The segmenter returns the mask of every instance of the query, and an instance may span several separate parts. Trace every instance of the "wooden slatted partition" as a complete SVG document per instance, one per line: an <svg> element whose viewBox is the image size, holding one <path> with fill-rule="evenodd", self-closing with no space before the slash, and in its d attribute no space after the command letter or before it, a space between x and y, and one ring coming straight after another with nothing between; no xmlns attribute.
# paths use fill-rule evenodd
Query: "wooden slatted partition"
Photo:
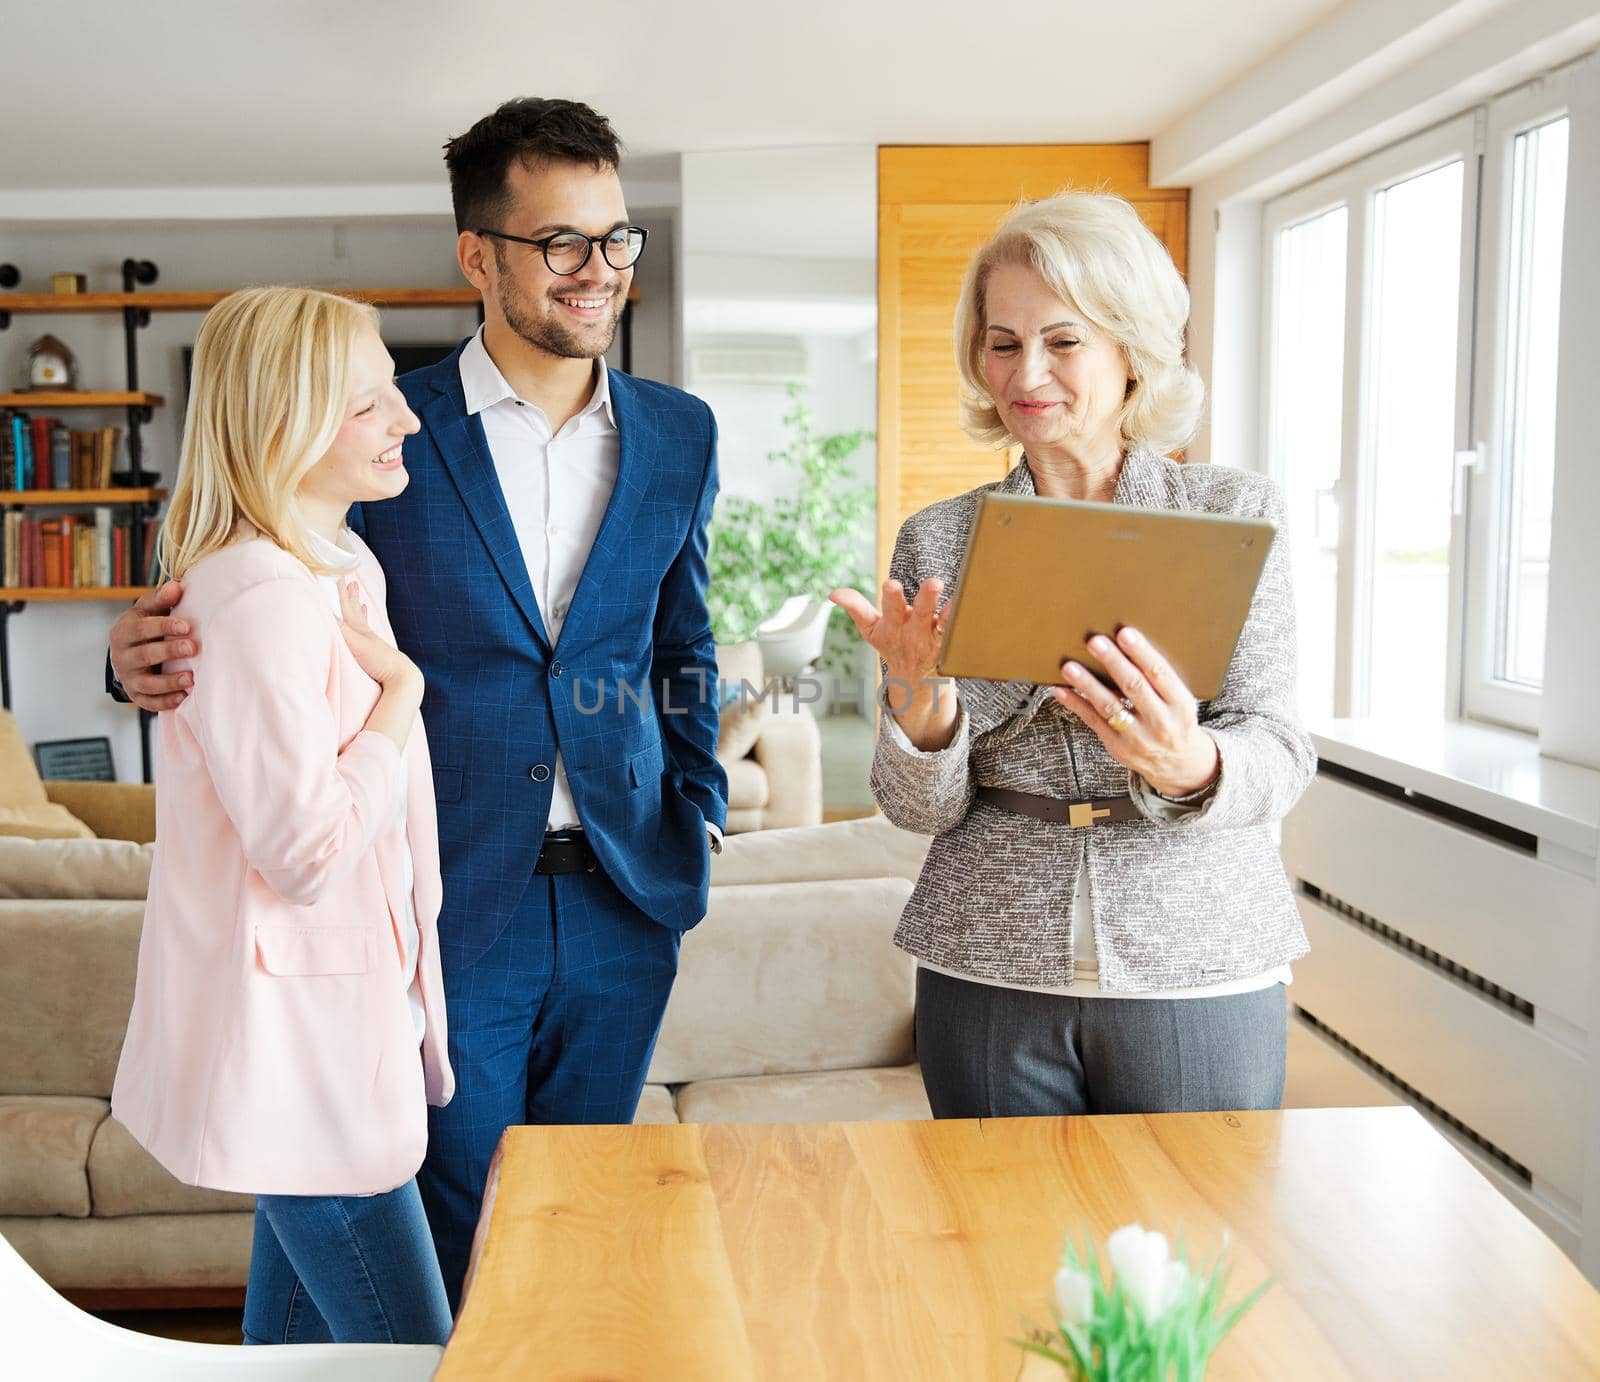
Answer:
<svg viewBox="0 0 1600 1382"><path fill-rule="evenodd" d="M1180 271L1186 271L1187 190L1149 188L1147 144L1042 146L882 147L879 151L878 337L878 562L885 574L898 528L906 517L930 503L1000 477L1011 463L1007 454L974 446L959 429L952 330L955 306L969 257L1019 199L1048 196L1066 187L1108 191L1126 197L1170 250Z"/></svg>

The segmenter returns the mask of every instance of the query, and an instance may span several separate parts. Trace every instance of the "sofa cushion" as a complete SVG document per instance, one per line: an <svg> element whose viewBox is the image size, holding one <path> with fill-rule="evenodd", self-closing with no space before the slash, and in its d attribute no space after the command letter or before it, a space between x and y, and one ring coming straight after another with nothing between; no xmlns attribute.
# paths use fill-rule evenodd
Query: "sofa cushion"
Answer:
<svg viewBox="0 0 1600 1382"><path fill-rule="evenodd" d="M680 1120L687 1123L775 1123L929 1119L931 1113L917 1064L900 1067L698 1081L681 1087L676 1098Z"/></svg>
<svg viewBox="0 0 1600 1382"><path fill-rule="evenodd" d="M0 1215L37 1215L87 1217L91 1208L87 1163L94 1132L109 1113L104 1099L40 1096L0 1096Z"/></svg>
<svg viewBox="0 0 1600 1382"><path fill-rule="evenodd" d="M770 707L770 701L758 699L753 695L740 698L735 688L735 698L721 708L719 719L719 737L716 751L719 762L728 767L744 759L753 749L759 738Z"/></svg>
<svg viewBox="0 0 1600 1382"><path fill-rule="evenodd" d="M115 1118L107 1117L98 1127L88 1154L88 1176L93 1215L104 1218L161 1213L199 1213L253 1209L253 1196L199 1188L181 1182L157 1162Z"/></svg>
<svg viewBox="0 0 1600 1382"><path fill-rule="evenodd" d="M752 758L743 758L723 764L728 782L728 805L731 810L759 810L768 804L770 789L768 775L762 766Z"/></svg>
<svg viewBox="0 0 1600 1382"><path fill-rule="evenodd" d="M903 878L871 879L711 888L707 918L683 937L678 973L648 1078L659 1084L715 1078L899 1065L912 1060L913 961L893 946L890 938L912 885Z"/></svg>
<svg viewBox="0 0 1600 1382"><path fill-rule="evenodd" d="M746 757L751 751L760 735L771 701L762 695L764 673L760 645L753 641L719 646L717 652L719 695L719 734L716 754L725 767Z"/></svg>
<svg viewBox="0 0 1600 1382"><path fill-rule="evenodd" d="M210 1287L243 1287L248 1275L254 1219L253 1211L196 1215L157 1215L78 1219L34 1217L0 1217L0 1232L39 1275L59 1290Z"/></svg>
<svg viewBox="0 0 1600 1382"><path fill-rule="evenodd" d="M155 839L155 790L152 784L97 781L47 780L43 784L49 800L65 808L86 825L96 837L142 843Z"/></svg>
<svg viewBox="0 0 1600 1382"><path fill-rule="evenodd" d="M116 839L28 840L0 837L0 898L79 898L144 899L147 891L154 846Z"/></svg>
<svg viewBox="0 0 1600 1382"><path fill-rule="evenodd" d="M653 1124L674 1123L679 1122L671 1092L664 1085L647 1084L644 1088L633 1122L637 1124Z"/></svg>
<svg viewBox="0 0 1600 1382"><path fill-rule="evenodd" d="M92 831L63 807L51 803L29 752L11 713L0 709L0 835L35 839L92 837Z"/></svg>
<svg viewBox="0 0 1600 1382"><path fill-rule="evenodd" d="M0 837L14 837L26 840L52 840L93 839L93 832L63 807L47 802L40 806L0 806Z"/></svg>
<svg viewBox="0 0 1600 1382"><path fill-rule="evenodd" d="M131 1006L144 902L140 901L80 900L70 901L0 900L0 1094L109 1096Z"/></svg>
<svg viewBox="0 0 1600 1382"><path fill-rule="evenodd" d="M732 842L712 860L711 881L713 887L736 884L899 876L914 882L919 875L931 838L901 829L879 815L862 819L763 831Z"/></svg>

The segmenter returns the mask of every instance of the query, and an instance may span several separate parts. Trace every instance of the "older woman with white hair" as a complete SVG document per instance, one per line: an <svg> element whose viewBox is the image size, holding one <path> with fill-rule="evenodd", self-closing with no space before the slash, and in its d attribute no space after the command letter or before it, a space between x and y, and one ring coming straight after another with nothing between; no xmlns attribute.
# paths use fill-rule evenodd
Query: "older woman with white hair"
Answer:
<svg viewBox="0 0 1600 1382"><path fill-rule="evenodd" d="M901 693L883 716L872 771L873 792L890 821L936 837L894 940L918 959L915 1039L936 1117L1275 1108L1284 1083L1288 965L1308 950L1271 830L1304 791L1316 767L1313 746L1294 716L1294 621L1280 494L1267 478L1240 470L1169 459L1195 432L1205 391L1183 352L1189 296L1166 250L1119 197L1068 192L1017 208L973 258L958 307L956 337L964 430L981 442L1022 448L1021 460L1002 481L929 506L902 525L879 609L856 591L835 591ZM1121 694L1069 660L1056 687L938 678L943 606L985 491L1269 519L1280 527L1220 694L1202 704L1137 628L1103 629L1090 645ZM1094 825L1068 824L1069 803L1094 801Z"/></svg>

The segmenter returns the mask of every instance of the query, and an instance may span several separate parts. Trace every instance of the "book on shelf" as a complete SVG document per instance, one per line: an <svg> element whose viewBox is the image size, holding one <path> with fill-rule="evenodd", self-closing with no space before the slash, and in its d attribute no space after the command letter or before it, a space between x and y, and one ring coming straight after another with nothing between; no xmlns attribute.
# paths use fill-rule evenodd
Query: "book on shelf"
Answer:
<svg viewBox="0 0 1600 1382"><path fill-rule="evenodd" d="M0 587L15 588L21 586L20 554L22 513L12 510L4 513L0 526Z"/></svg>
<svg viewBox="0 0 1600 1382"><path fill-rule="evenodd" d="M153 548L161 520L138 518L128 509L102 505L91 511L36 517L17 510L6 511L0 533L0 588L57 588L122 587L152 583L150 572L156 568ZM135 572L132 567L132 527L141 522L147 572Z"/></svg>
<svg viewBox="0 0 1600 1382"><path fill-rule="evenodd" d="M33 487L39 489L49 488L52 482L53 468L51 434L51 426L55 419L38 415L28 417L30 449L34 468Z"/></svg>
<svg viewBox="0 0 1600 1382"><path fill-rule="evenodd" d="M59 418L33 414L17 409L0 409L0 491L67 489L103 489L111 487L113 471L121 451L124 429L118 425L84 429L70 429Z"/></svg>
<svg viewBox="0 0 1600 1382"><path fill-rule="evenodd" d="M51 487L57 489L70 488L71 476L70 458L71 454L71 430L59 420L52 420L53 424L50 429Z"/></svg>
<svg viewBox="0 0 1600 1382"><path fill-rule="evenodd" d="M26 415L18 412L10 412L9 424L14 460L13 489L24 490L32 487L32 477L31 432L27 424Z"/></svg>

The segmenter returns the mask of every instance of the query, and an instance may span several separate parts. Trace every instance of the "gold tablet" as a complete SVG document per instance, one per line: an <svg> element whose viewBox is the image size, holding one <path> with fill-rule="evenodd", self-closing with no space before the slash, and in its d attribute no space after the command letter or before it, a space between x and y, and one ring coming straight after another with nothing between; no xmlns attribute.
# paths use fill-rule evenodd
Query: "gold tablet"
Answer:
<svg viewBox="0 0 1600 1382"><path fill-rule="evenodd" d="M945 676L1061 685L1061 662L1072 657L1111 684L1085 643L1092 633L1111 635L1124 625L1134 625L1168 658L1197 699L1210 700L1219 692L1274 536L1274 525L1259 519L988 493L982 496L952 602L939 670Z"/></svg>

